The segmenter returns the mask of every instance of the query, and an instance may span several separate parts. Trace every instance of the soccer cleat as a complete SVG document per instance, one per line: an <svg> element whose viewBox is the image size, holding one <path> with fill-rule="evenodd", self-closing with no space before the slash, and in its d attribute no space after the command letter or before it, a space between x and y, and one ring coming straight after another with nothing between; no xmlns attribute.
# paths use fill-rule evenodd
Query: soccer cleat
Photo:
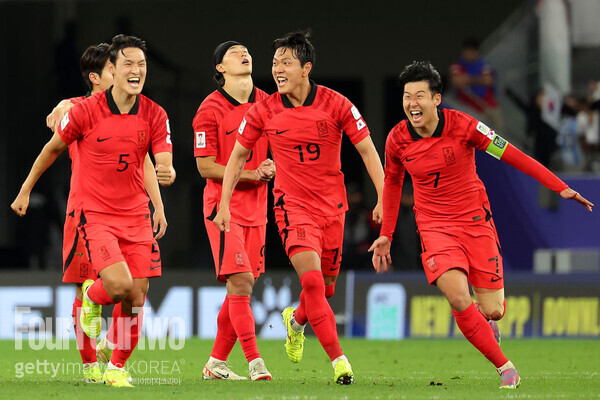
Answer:
<svg viewBox="0 0 600 400"><path fill-rule="evenodd" d="M292 329L291 324L291 318L294 311L293 307L287 307L282 311L283 322L286 327L287 331L287 335L285 345L286 352L291 362L297 363L301 361L303 356L303 349L305 338L304 332L297 332Z"/></svg>
<svg viewBox="0 0 600 400"><path fill-rule="evenodd" d="M102 374L99 367L98 362L92 363L87 369L84 365L83 374L83 382L88 383L104 383Z"/></svg>
<svg viewBox="0 0 600 400"><path fill-rule="evenodd" d="M503 389L515 389L519 387L521 383L520 376L515 368L509 368L500 373L500 376L502 380L502 385L498 388Z"/></svg>
<svg viewBox="0 0 600 400"><path fill-rule="evenodd" d="M255 381L262 380L271 380L272 376L267 369L263 359L262 358L258 358L251 361L252 366L250 367L250 371L249 373L251 380Z"/></svg>
<svg viewBox="0 0 600 400"><path fill-rule="evenodd" d="M96 355L98 360L106 364L110 361L112 354L113 350L110 348L110 344L106 338L105 336L97 345L96 348Z"/></svg>
<svg viewBox="0 0 600 400"><path fill-rule="evenodd" d="M123 369L108 369L104 372L103 379L106 385L114 387L135 387L130 383L131 379L130 373Z"/></svg>
<svg viewBox="0 0 600 400"><path fill-rule="evenodd" d="M98 304L93 303L87 299L86 294L87 290L94 282L94 280L88 279L83 283L82 288L83 296L80 317L80 323L81 329L85 332L87 336L93 339L97 338L99 336L101 329L101 316L102 306Z"/></svg>
<svg viewBox="0 0 600 400"><path fill-rule="evenodd" d="M228 380L247 380L247 378L238 375L231 370L227 365L225 361L221 361L209 360L204 367L202 373L203 379L209 380L213 379Z"/></svg>
<svg viewBox="0 0 600 400"><path fill-rule="evenodd" d="M492 320L490 320L489 323L494 335L494 338L498 344L499 346L501 343L501 337L498 325L496 321Z"/></svg>
<svg viewBox="0 0 600 400"><path fill-rule="evenodd" d="M335 365L334 370L334 382L343 385L348 385L354 383L354 377L352 369L350 363L344 359L340 359Z"/></svg>

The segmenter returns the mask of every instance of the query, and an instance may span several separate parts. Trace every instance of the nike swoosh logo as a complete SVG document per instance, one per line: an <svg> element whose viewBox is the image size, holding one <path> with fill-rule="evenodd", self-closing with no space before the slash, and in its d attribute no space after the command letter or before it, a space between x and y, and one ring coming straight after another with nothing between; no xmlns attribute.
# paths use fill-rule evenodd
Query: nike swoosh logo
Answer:
<svg viewBox="0 0 600 400"><path fill-rule="evenodd" d="M277 130L276 131L275 133L278 135L288 131L290 130L288 129L284 130L281 131Z"/></svg>
<svg viewBox="0 0 600 400"><path fill-rule="evenodd" d="M235 129L231 131L226 131L226 135L230 135L232 133L236 131L236 129Z"/></svg>
<svg viewBox="0 0 600 400"><path fill-rule="evenodd" d="M244 339L241 341L246 342L252 339L253 338L246 338L248 339Z"/></svg>
<svg viewBox="0 0 600 400"><path fill-rule="evenodd" d="M160 266L154 266L156 267L151 267L148 269L153 270L154 270L158 268L160 268Z"/></svg>
<svg viewBox="0 0 600 400"><path fill-rule="evenodd" d="M410 158L410 159L407 157L406 156L405 161L408 162L412 161L416 159L416 157Z"/></svg>
<svg viewBox="0 0 600 400"><path fill-rule="evenodd" d="M104 139L97 138L97 142L102 142L107 140L111 138L112 137L108 137L106 138L102 138Z"/></svg>
<svg viewBox="0 0 600 400"><path fill-rule="evenodd" d="M315 324L313 325L315 326L317 326L326 320L324 319L322 319L322 320Z"/></svg>
<svg viewBox="0 0 600 400"><path fill-rule="evenodd" d="M215 374L223 378L223 379L227 379L229 376L229 374L223 374L219 372L215 371Z"/></svg>
<svg viewBox="0 0 600 400"><path fill-rule="evenodd" d="M499 278L491 278L491 280L492 282L496 282L502 279L503 278L497 277Z"/></svg>
<svg viewBox="0 0 600 400"><path fill-rule="evenodd" d="M82 253L77 252L73 254L80 256L81 257L83 257L83 253Z"/></svg>
<svg viewBox="0 0 600 400"><path fill-rule="evenodd" d="M330 271L334 271L340 268L339 265L338 267L334 267L330 268Z"/></svg>

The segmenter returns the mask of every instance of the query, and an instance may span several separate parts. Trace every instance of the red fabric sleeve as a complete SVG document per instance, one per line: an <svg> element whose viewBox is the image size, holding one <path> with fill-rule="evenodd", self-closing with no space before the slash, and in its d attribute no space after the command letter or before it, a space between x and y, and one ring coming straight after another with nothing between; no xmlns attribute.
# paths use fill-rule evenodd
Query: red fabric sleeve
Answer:
<svg viewBox="0 0 600 400"><path fill-rule="evenodd" d="M502 161L512 166L522 172L538 180L541 184L557 193L559 193L570 187L540 163L522 152L516 147L509 143L501 158Z"/></svg>
<svg viewBox="0 0 600 400"><path fill-rule="evenodd" d="M380 236L385 236L392 242L398 216L402 193L402 189L405 171L404 167L398 159L394 155L391 143L387 143L386 147L385 174L382 203L383 211L383 217Z"/></svg>

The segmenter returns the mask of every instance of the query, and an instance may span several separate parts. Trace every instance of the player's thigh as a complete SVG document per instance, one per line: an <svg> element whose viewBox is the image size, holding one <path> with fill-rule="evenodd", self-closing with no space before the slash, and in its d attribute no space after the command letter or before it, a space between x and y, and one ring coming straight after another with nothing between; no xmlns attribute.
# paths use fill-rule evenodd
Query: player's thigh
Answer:
<svg viewBox="0 0 600 400"><path fill-rule="evenodd" d="M249 227L244 227L244 243L246 251L252 270L253 278L257 278L265 272L265 253L266 231L266 225L262 225Z"/></svg>
<svg viewBox="0 0 600 400"><path fill-rule="evenodd" d="M451 227L446 228L424 229L420 230L421 242L423 251L421 255L422 264L429 283L433 285L440 276L446 272L453 269L458 269L463 271L465 275L469 274L469 265L466 255L462 249L455 228Z"/></svg>
<svg viewBox="0 0 600 400"><path fill-rule="evenodd" d="M127 241L121 243L121 247L127 264L132 276L134 279L158 277L162 275L162 266L159 247L156 240L137 242Z"/></svg>
<svg viewBox="0 0 600 400"><path fill-rule="evenodd" d="M324 219L325 223L322 227L322 243L321 268L327 284L329 285L335 282L340 271L342 256L344 229L345 214L339 214L341 215L326 217Z"/></svg>
<svg viewBox="0 0 600 400"><path fill-rule="evenodd" d="M95 279L96 275L94 273L89 260L88 253L83 241L79 236L77 226L79 222L79 213L74 209L72 212L66 215L63 234L63 276L62 281L66 283L82 283L88 279Z"/></svg>
<svg viewBox="0 0 600 400"><path fill-rule="evenodd" d="M482 225L466 226L465 227L461 237L462 247L467 256L470 268L469 275L469 282L473 287L497 290L504 287L503 272L503 261L497 237L494 228L489 224L480 224Z"/></svg>
<svg viewBox="0 0 600 400"><path fill-rule="evenodd" d="M234 222L230 222L230 230L221 232L211 223L214 227L210 227L207 222L207 230L215 259L215 268L217 280L221 282L226 283L228 275L243 273L252 273L252 264L246 251L244 227Z"/></svg>
<svg viewBox="0 0 600 400"><path fill-rule="evenodd" d="M322 229L317 220L309 213L303 209L290 207L285 209L278 207L274 207L275 218L283 245L287 255L291 260L294 255L301 252L314 251L320 258L322 254Z"/></svg>
<svg viewBox="0 0 600 400"><path fill-rule="evenodd" d="M109 266L126 261L120 247L118 232L112 227L96 223L83 223L78 226L79 232L79 236L88 255L96 276L101 275L102 270Z"/></svg>
<svg viewBox="0 0 600 400"><path fill-rule="evenodd" d="M296 251L300 249L303 251L297 251L290 257L290 261L295 270L300 278L306 273L312 271L317 271L321 272L320 263L320 255L315 251L311 249L307 248L296 248Z"/></svg>

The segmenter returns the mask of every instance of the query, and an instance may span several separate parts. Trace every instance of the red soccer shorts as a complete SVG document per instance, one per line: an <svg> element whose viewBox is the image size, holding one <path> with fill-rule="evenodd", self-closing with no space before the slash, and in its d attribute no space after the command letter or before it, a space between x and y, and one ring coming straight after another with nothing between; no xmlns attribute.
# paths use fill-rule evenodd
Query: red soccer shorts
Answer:
<svg viewBox="0 0 600 400"><path fill-rule="evenodd" d="M160 251L157 243L153 237L152 228L149 222L142 225L119 227L88 221L79 224L79 234L84 243L93 267L95 275L98 276L101 270L111 265L122 261L126 262L133 278L147 278L161 276L161 266Z"/></svg>
<svg viewBox="0 0 600 400"><path fill-rule="evenodd" d="M228 275L239 273L251 272L256 279L265 271L264 261L264 257L266 234L266 224L252 227L247 227L230 222L230 232L221 232L210 219L206 218L204 220L213 255L217 280L221 282L225 283Z"/></svg>
<svg viewBox="0 0 600 400"><path fill-rule="evenodd" d="M284 248L289 258L302 251L315 251L321 259L321 268L323 275L332 276L339 276L341 262L345 219L345 213L327 217L315 215L302 208L283 205L277 205L274 209L276 221Z"/></svg>
<svg viewBox="0 0 600 400"><path fill-rule="evenodd" d="M75 209L66 215L64 227L63 246L63 276L62 281L66 283L82 283L87 279L94 279L95 275L93 272L83 241L79 237L77 226L80 219L80 211Z"/></svg>
<svg viewBox="0 0 600 400"><path fill-rule="evenodd" d="M451 226L440 227L420 231L423 250L421 257L424 269L429 283L434 286L436 280L445 272L451 269L461 269L467 274L468 280L471 285L478 288L499 289L504 287L503 280L503 266L497 234L495 229L491 223L486 224Z"/></svg>

